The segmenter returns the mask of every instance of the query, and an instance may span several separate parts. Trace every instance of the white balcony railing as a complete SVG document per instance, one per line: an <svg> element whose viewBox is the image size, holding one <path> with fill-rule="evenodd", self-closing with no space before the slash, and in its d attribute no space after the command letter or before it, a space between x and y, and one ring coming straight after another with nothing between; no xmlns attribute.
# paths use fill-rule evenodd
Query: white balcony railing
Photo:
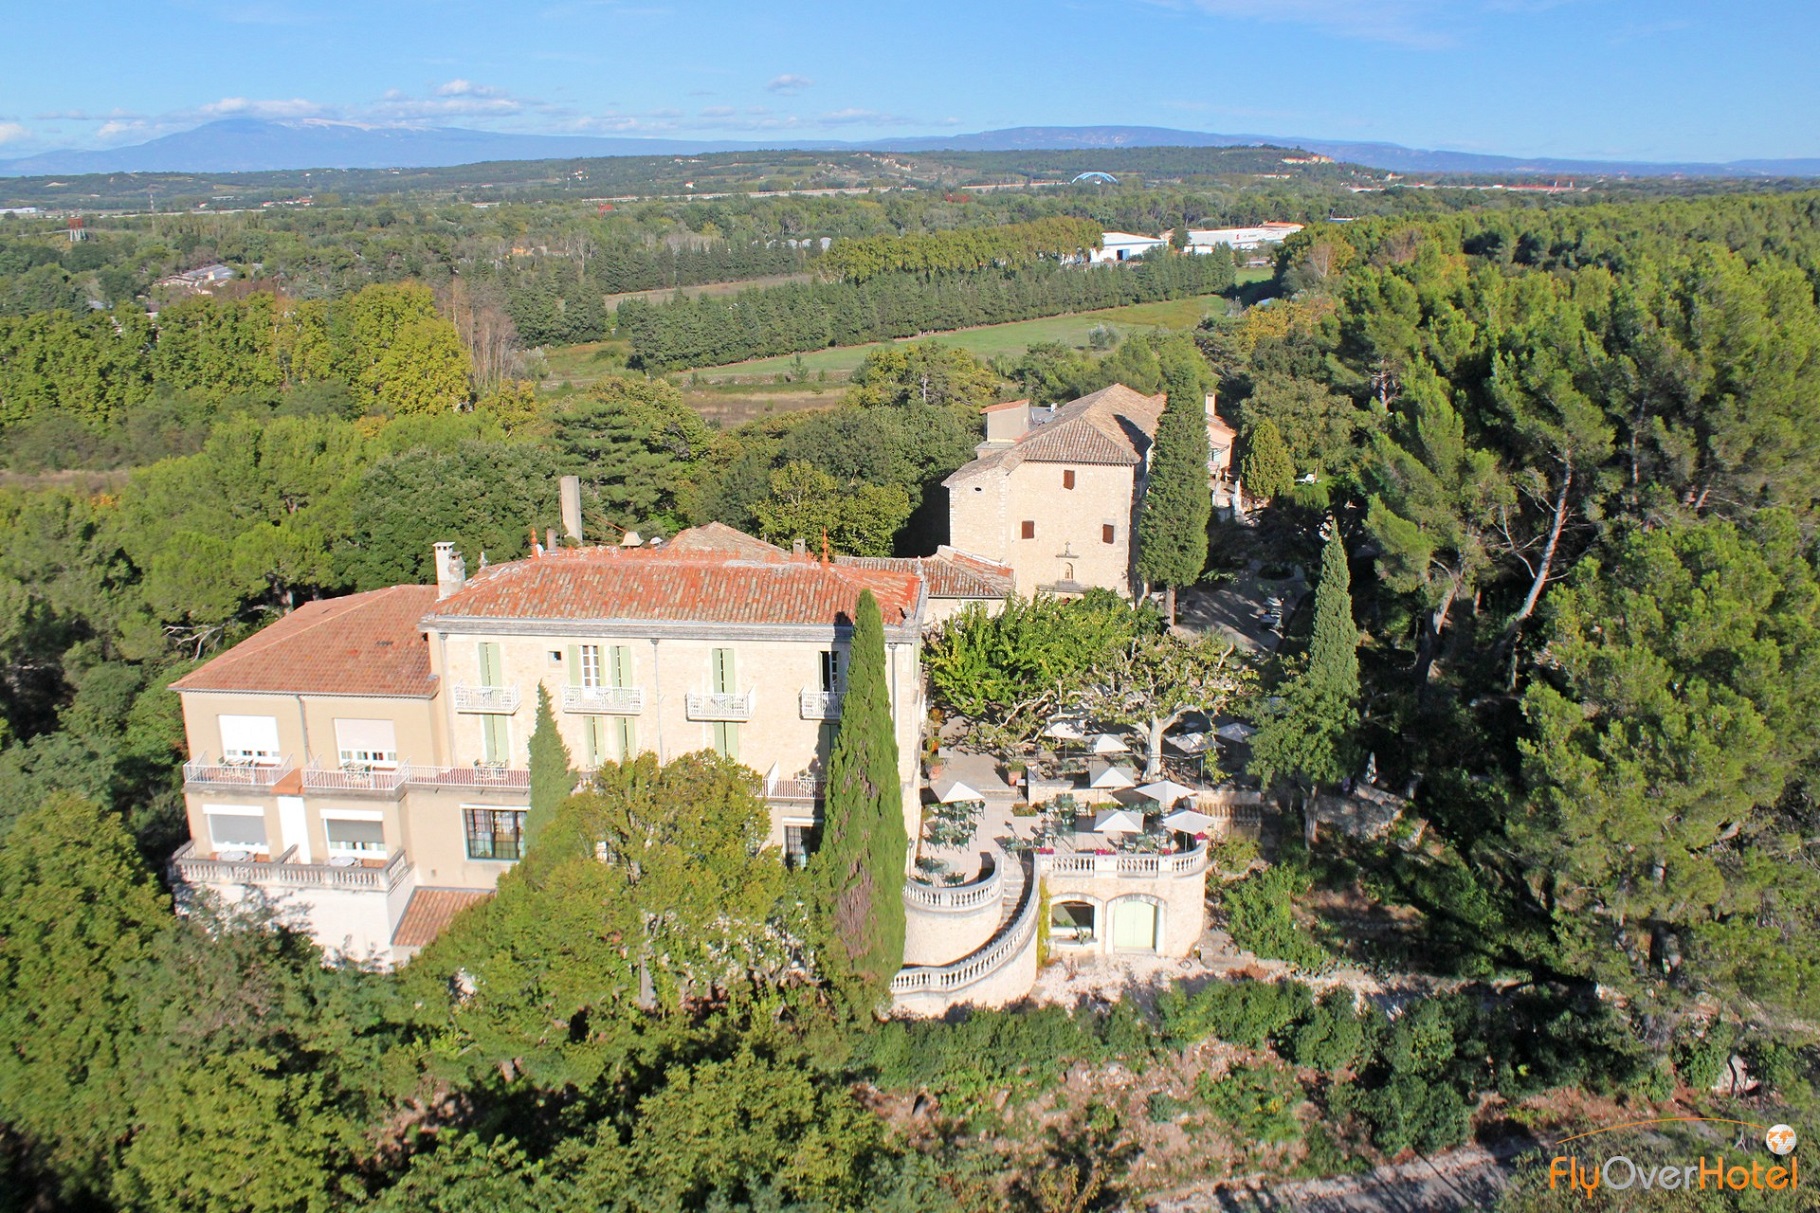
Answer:
<svg viewBox="0 0 1820 1213"><path fill-rule="evenodd" d="M402 851L394 852L382 866L296 863L296 847L290 848L273 860L223 860L199 854L194 841L186 843L172 857L172 865L179 879L186 884L225 885L229 884L287 888L309 887L390 893L409 872L411 865Z"/></svg>
<svg viewBox="0 0 1820 1213"><path fill-rule="evenodd" d="M562 692L562 705L564 710L572 713L634 715L641 713L644 707L644 690L640 688L565 686Z"/></svg>
<svg viewBox="0 0 1820 1213"><path fill-rule="evenodd" d="M800 714L804 720L838 720L841 715L844 693L804 689L800 694Z"/></svg>
<svg viewBox="0 0 1820 1213"><path fill-rule="evenodd" d="M408 784L443 788L524 790L529 788L529 770L482 764L475 764L467 766L443 768L420 766L411 767L406 778Z"/></svg>
<svg viewBox="0 0 1820 1213"><path fill-rule="evenodd" d="M754 696L752 692L738 693L727 693L689 692L686 697L686 713L690 719L706 721L746 721L752 717Z"/></svg>
<svg viewBox="0 0 1820 1213"><path fill-rule="evenodd" d="M389 766L378 766L363 764L347 764L337 768L305 767L302 774L305 792L366 792L395 793L409 780L411 767L402 763Z"/></svg>
<svg viewBox="0 0 1820 1213"><path fill-rule="evenodd" d="M267 763L237 760L212 761L206 756L184 764L184 780L189 785L243 788L268 788L277 783L292 770L293 765L290 759Z"/></svg>
<svg viewBox="0 0 1820 1213"><path fill-rule="evenodd" d="M517 711L521 702L521 695L518 686L481 686L457 684L453 689L453 699L455 711L465 713L498 714L511 714Z"/></svg>

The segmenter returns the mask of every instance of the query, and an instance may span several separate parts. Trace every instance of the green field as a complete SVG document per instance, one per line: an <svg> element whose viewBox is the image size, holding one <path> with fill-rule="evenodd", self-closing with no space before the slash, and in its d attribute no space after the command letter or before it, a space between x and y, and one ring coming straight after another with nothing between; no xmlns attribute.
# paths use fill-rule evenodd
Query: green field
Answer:
<svg viewBox="0 0 1820 1213"><path fill-rule="evenodd" d="M1021 355L1030 345L1049 342L1086 347L1090 330L1104 324L1120 334L1155 329L1185 329L1197 326L1206 315L1222 313L1229 301L1222 295L1204 296L922 335L905 341L937 341L964 349L984 358ZM870 351L892 343L874 343L866 345L839 347L700 369L694 373L705 381L730 381L793 374L798 370L813 376L825 371L830 378L848 375Z"/></svg>

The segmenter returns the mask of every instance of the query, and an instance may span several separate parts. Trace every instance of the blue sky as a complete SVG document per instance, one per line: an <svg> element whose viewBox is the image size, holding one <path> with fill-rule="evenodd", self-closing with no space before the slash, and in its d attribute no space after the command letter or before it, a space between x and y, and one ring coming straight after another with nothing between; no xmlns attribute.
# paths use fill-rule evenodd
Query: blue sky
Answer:
<svg viewBox="0 0 1820 1213"><path fill-rule="evenodd" d="M54 147L132 143L230 114L419 123L524 131L770 139L872 137L1030 125L1149 124L1207 131L1399 142L1411 146L1535 155L1707 160L1820 155L1820 77L1810 62L1820 43L1820 5L1811 0L1027 0L811 3L633 0L155 0L75 7L8 3L8 50L0 77L0 157Z"/></svg>

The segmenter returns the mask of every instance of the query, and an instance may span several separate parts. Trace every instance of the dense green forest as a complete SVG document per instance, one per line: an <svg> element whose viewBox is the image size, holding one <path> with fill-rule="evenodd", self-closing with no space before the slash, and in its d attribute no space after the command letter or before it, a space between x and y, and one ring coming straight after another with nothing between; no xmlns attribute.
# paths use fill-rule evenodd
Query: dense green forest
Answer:
<svg viewBox="0 0 1820 1213"><path fill-rule="evenodd" d="M409 256L306 292L199 298L142 311L29 304L0 317L0 428L13 469L0 505L0 1209L1090 1209L1191 1181L1340 1173L1520 1127L1692 1113L1794 1122L1820 1104L1820 809L1820 568L1820 196L1767 194L1382 214L1310 227L1280 249L1270 301L1181 337L1130 336L1106 351L1044 346L992 367L934 342L874 353L826 409L711 430L664 379L628 373L581 392L536 392L488 350L472 289ZM432 540L504 560L556 517L555 476L583 476L586 519L660 533L713 518L780 540L824 530L842 551L924 553L940 540L940 479L973 454L980 405L1015 395L1059 401L1114 381L1175 395L1214 381L1247 478L1274 490L1251 524L1207 524L1205 581L1290 562L1323 571L1315 614L1255 668L1255 717L1285 811L1370 754L1385 785L1412 789L1423 838L1287 849L1270 868L1223 853L1217 903L1240 946L1293 962L1304 981L1223 981L1096 1009L1024 1008L923 1025L872 1020L876 939L846 940L849 965L818 962L843 883L781 866L755 842L764 810L750 772L705 756L607 769L585 795L557 800L524 867L399 974L322 966L314 946L259 914L173 913L161 866L180 837L182 732L169 679L307 597L425 578ZM1063 664L1160 631L1154 613L1094 601L1023 604L993 623L963 622L929 648L933 693L944 712L992 716ZM727 201L727 215L823 214L842 239L943 231L940 208L1028 221L1026 203L782 199ZM1315 991L1340 959L1428 990L1395 1013ZM73 246L7 273L89 290L116 263ZM898 265L871 279L927 301L993 270ZM635 824L656 839L644 881L593 855ZM1391 925L1363 934L1320 910L1342 896ZM1762 1086L1738 1096L1712 1088L1735 1054ZM668 934L642 958L617 945L662 916ZM1209 265L1219 258L1164 257L1107 277ZM878 750L856 734L842 762L863 771ZM327 220L300 248L326 258L336 239ZM1183 195L1161 190L1120 204L1163 211ZM1012 276L1094 276L1038 260ZM726 299L645 309L713 316ZM831 279L777 298L866 289ZM985 654L994 680L946 675ZM429 248L432 206L404 225ZM98 232L93 247L154 237Z"/></svg>

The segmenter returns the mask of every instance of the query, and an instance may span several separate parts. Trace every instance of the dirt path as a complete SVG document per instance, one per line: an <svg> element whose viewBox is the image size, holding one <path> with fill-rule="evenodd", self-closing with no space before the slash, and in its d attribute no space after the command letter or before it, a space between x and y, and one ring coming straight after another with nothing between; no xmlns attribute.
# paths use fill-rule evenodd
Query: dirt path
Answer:
<svg viewBox="0 0 1820 1213"><path fill-rule="evenodd" d="M1230 1189L1149 1199L1134 1205L1152 1213L1197 1213L1214 1210L1248 1213L1293 1209L1299 1213L1456 1213L1490 1208L1510 1183L1517 1157L1533 1145L1520 1137L1485 1146L1471 1146L1398 1165L1381 1166L1365 1174L1291 1182L1255 1190Z"/></svg>

